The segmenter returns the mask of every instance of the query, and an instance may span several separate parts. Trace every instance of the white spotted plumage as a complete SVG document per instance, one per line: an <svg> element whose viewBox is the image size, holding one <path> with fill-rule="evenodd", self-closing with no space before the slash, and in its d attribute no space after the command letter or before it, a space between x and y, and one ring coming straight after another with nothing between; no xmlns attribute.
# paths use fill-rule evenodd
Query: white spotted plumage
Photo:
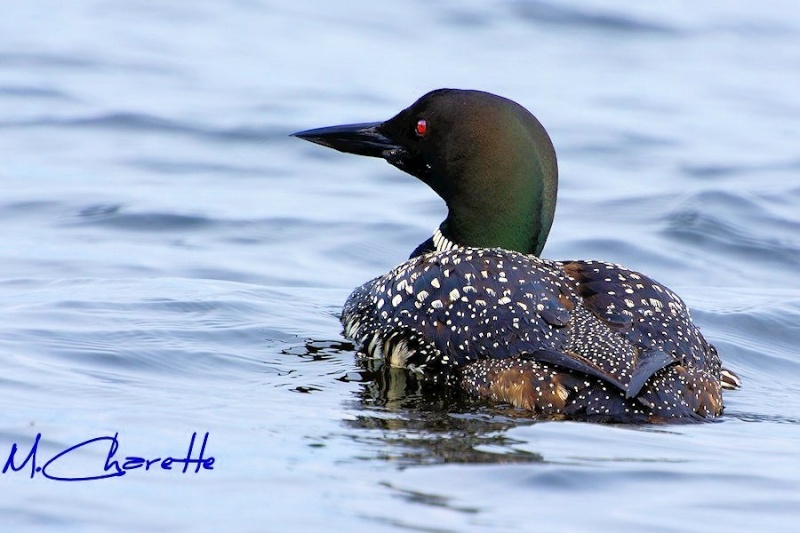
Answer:
<svg viewBox="0 0 800 533"><path fill-rule="evenodd" d="M718 383L723 372L716 352L692 323L686 306L675 294L654 281L618 265L598 261L558 262L500 249L450 248L416 257L354 291L345 306L342 318L346 336L359 342L366 357L384 358L391 366L408 368L428 381L457 384L474 395L509 402L547 416L566 415L675 418L716 416L722 411ZM505 387L501 381L512 371L523 377L512 387ZM527 391L519 401L507 396ZM550 383L545 389L533 383Z"/></svg>

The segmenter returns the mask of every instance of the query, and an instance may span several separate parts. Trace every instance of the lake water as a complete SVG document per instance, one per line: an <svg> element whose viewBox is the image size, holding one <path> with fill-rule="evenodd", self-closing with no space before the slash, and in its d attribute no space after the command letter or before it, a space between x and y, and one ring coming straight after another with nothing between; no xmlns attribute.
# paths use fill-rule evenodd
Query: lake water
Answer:
<svg viewBox="0 0 800 533"><path fill-rule="evenodd" d="M0 475L0 522L4 530L475 531L789 530L800 520L800 95L800 14L794 1L660 2L520 0L370 2L210 1L10 0L0 21L0 387L0 465L16 446L18 467L40 434L36 463ZM351 289L402 261L444 218L444 205L427 187L378 160L339 154L287 136L293 131L326 125L383 120L437 86L482 89L515 99L536 114L551 134L559 156L561 180L556 220L544 256L559 259L605 259L647 273L683 296L704 333L743 380L743 389L726 394L726 414L719 423L655 427L533 421L505 409L459 405L390 386L355 362L353 346L343 341L337 315ZM194 459L207 433L204 461L124 470L124 457L185 459L195 432ZM125 475L84 482L55 481L46 477L89 477L111 472ZM119 469L103 470L115 434ZM56 454L98 437L58 459Z"/></svg>

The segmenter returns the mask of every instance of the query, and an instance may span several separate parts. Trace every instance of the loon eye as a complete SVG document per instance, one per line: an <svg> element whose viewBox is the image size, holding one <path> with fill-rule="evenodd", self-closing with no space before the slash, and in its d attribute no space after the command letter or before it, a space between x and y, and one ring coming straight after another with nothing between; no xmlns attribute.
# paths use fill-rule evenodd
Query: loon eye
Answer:
<svg viewBox="0 0 800 533"><path fill-rule="evenodd" d="M421 119L416 122L415 131L418 137L423 137L426 135L428 130L428 126L426 120Z"/></svg>

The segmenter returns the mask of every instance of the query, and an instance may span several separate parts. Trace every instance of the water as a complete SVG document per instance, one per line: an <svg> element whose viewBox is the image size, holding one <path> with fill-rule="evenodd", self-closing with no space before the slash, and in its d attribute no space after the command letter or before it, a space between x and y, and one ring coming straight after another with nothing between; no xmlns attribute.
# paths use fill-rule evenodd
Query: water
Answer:
<svg viewBox="0 0 800 533"><path fill-rule="evenodd" d="M800 153L800 17L793 2L669 2L656 5L590 1L299 2L258 0L229 2L19 1L7 2L0 26L0 314L1 397L0 463L16 442L23 457L40 433L39 462L88 439L118 434L118 457L185 457L193 433L209 435L205 455L216 458L212 470L133 470L113 479L67 483L20 471L0 475L0 521L5 529L140 530L389 530L442 531L539 529L579 531L625 530L789 529L800 517L800 400L798 396L800 319ZM723 421L699 426L627 427L532 421L506 410L454 405L401 388L381 388L378 377L356 365L352 347L341 339L337 314L350 289L397 264L440 223L444 206L426 187L377 160L342 155L287 137L292 131L331 124L385 119L435 87L479 88L507 96L530 108L550 131L560 158L561 180L558 212L545 257L608 259L647 273L683 295L699 325L745 382L742 390L727 394ZM66 477L101 472L109 450L106 439L74 451L58 471Z"/></svg>

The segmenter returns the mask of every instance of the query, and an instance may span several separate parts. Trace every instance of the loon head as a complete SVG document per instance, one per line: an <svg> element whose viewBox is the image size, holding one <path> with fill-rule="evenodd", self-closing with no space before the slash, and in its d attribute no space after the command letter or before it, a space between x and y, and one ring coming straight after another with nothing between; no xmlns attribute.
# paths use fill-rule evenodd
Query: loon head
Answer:
<svg viewBox="0 0 800 533"><path fill-rule="evenodd" d="M553 220L557 194L557 161L552 143L542 124L522 106L508 99L486 92L470 90L440 89L428 93L390 119L383 122L352 124L319 128L292 134L297 137L344 152L380 158L427 184L445 201L449 213L440 226L441 234L455 245L485 248L501 248L539 255L544 247Z"/></svg>

